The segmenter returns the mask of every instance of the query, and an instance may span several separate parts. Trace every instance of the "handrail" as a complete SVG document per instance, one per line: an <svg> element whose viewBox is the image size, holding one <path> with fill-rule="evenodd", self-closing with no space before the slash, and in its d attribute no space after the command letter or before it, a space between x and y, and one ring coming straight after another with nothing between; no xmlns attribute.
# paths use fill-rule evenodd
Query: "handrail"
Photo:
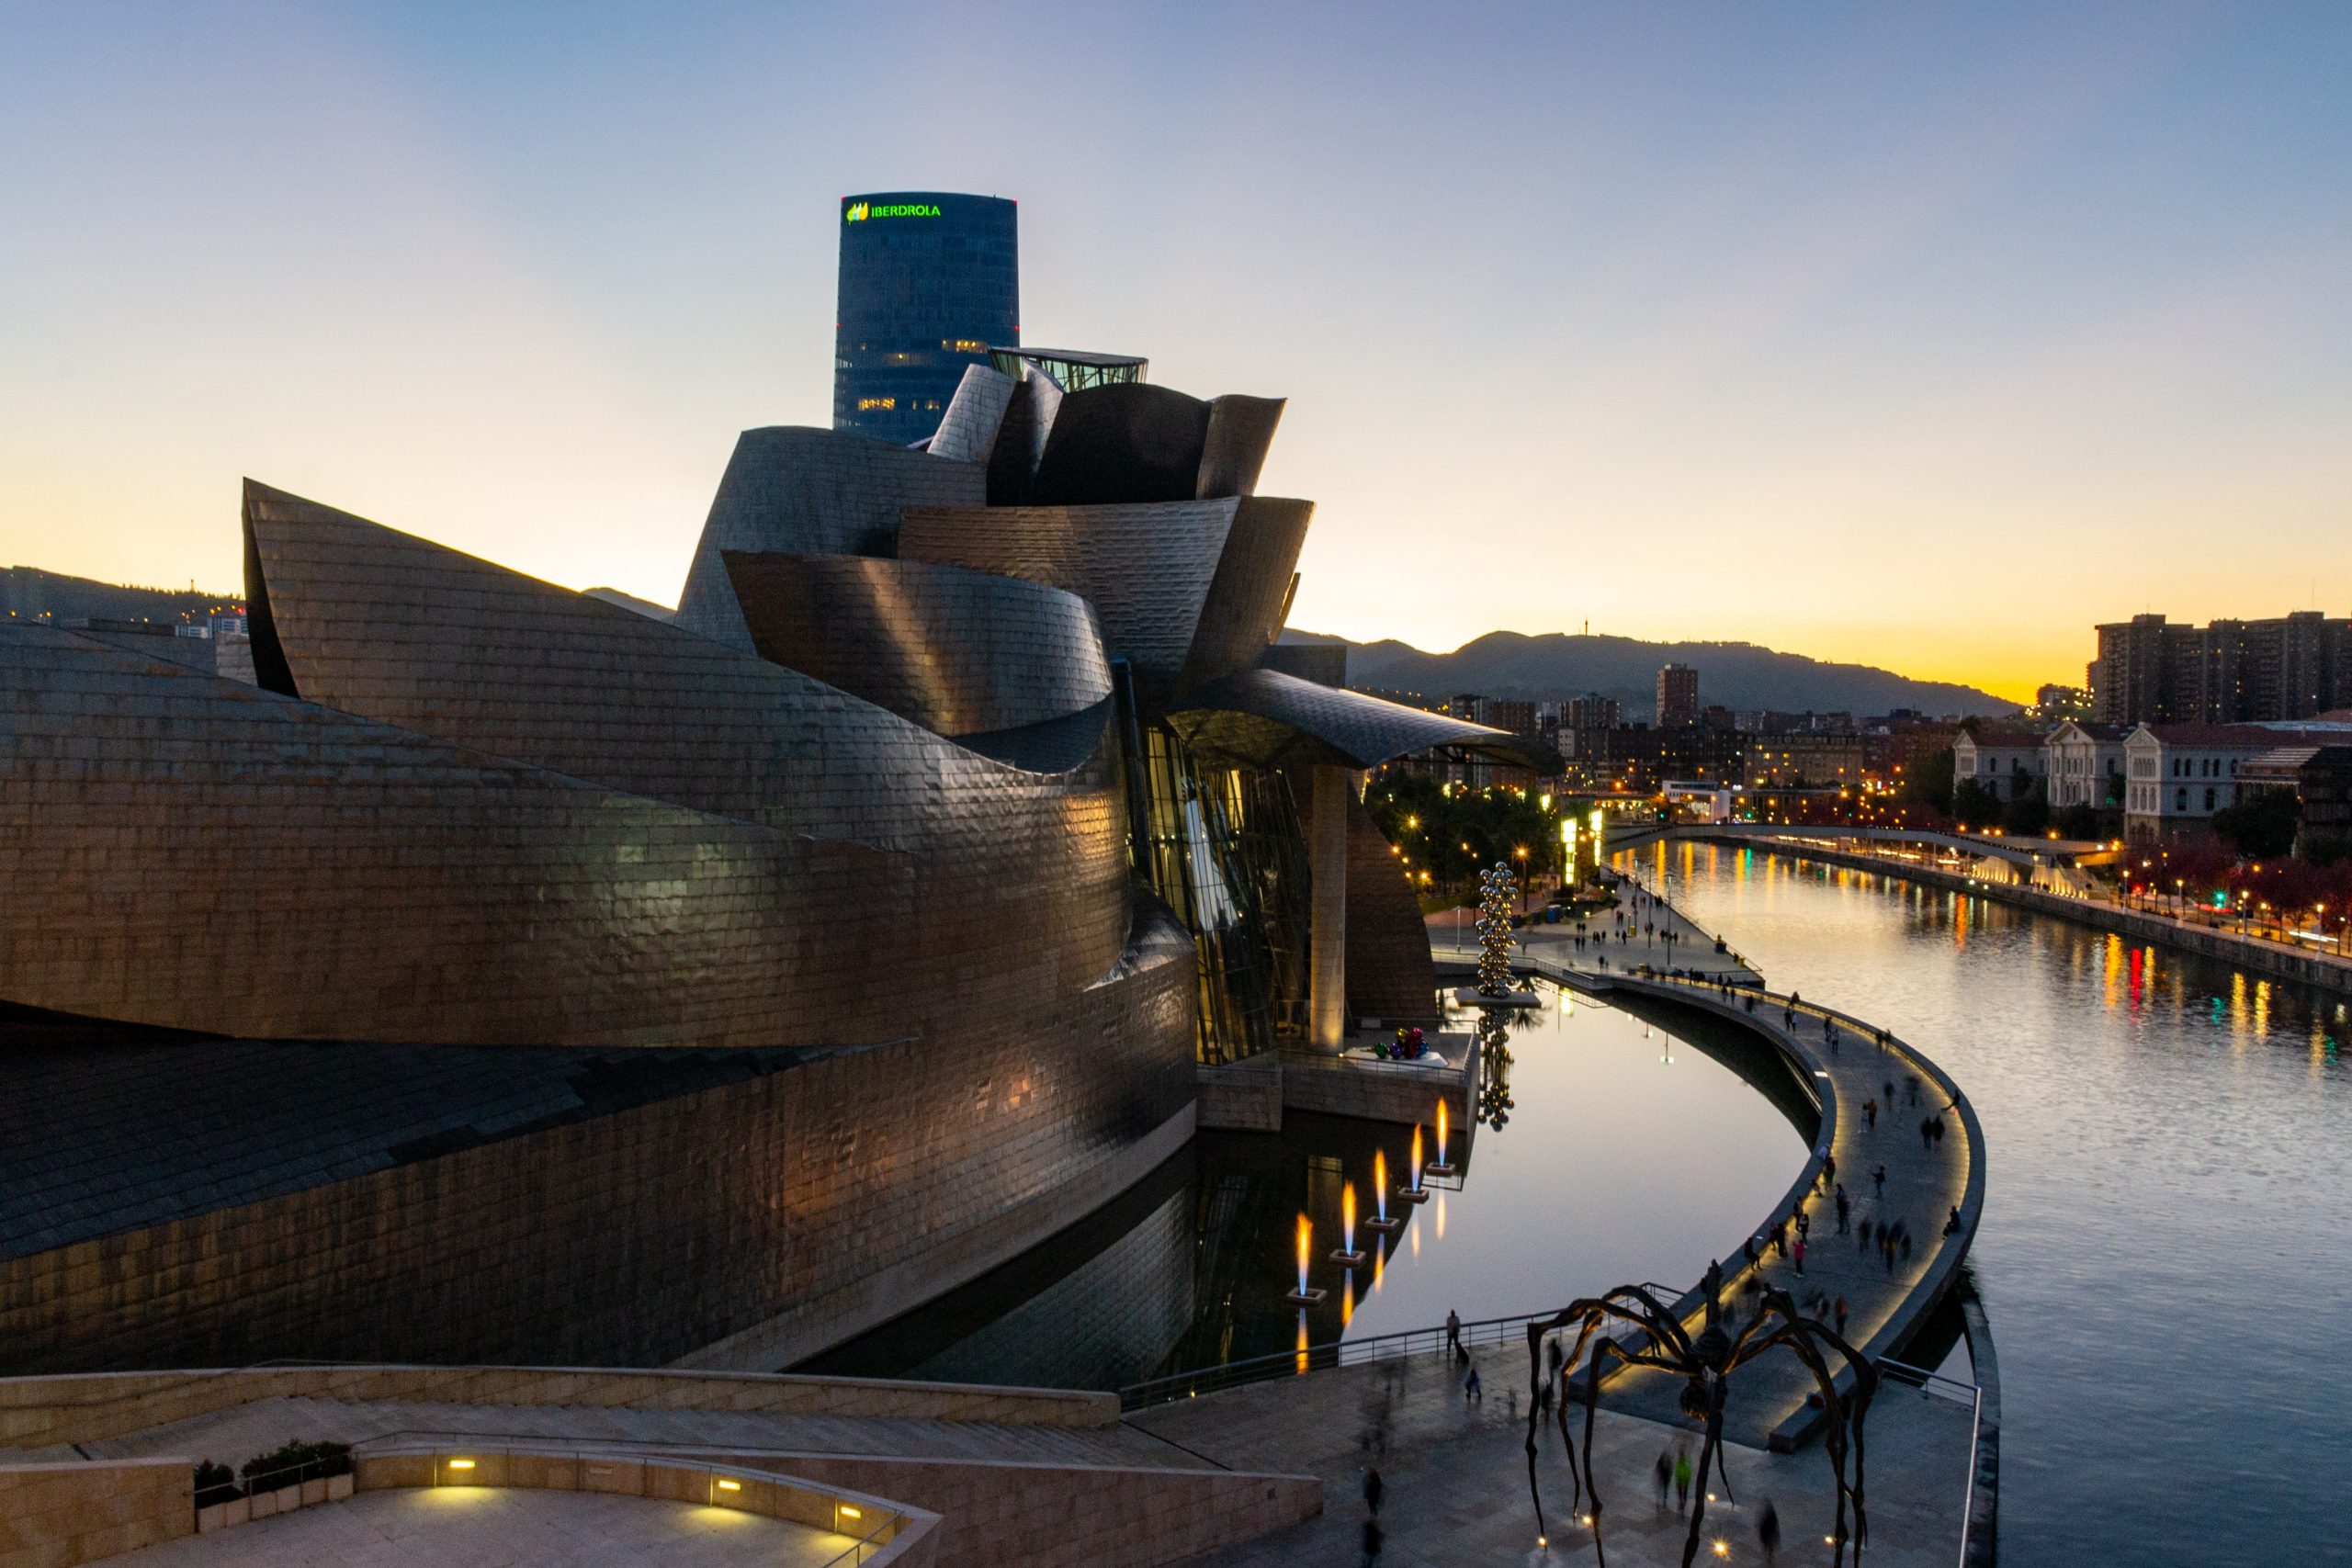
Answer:
<svg viewBox="0 0 2352 1568"><path fill-rule="evenodd" d="M1336 1340L1160 1376L1121 1388L1119 1394L1123 1414L1172 1400L1332 1367L1357 1366L1448 1349L1453 1342L1445 1325L1356 1338ZM1546 1311L1460 1323L1458 1339L1464 1347L1510 1344L1528 1325L1555 1316L1557 1307ZM1677 1310L1694 1292L1646 1280L1641 1285Z"/></svg>

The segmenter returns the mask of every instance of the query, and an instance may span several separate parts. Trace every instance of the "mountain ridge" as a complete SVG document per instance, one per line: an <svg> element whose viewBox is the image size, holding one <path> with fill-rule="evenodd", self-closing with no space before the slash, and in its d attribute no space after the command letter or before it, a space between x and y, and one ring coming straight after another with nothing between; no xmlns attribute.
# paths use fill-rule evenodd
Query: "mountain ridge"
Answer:
<svg viewBox="0 0 2352 1568"><path fill-rule="evenodd" d="M1871 716L1904 707L1932 715L2006 716L2018 711L2020 704L1962 683L1915 679L1876 666L1824 660L1743 641L1654 641L1595 634L1489 632L1447 653L1432 653L1392 637L1363 643L1327 634L1285 630L1283 640L1348 646L1348 683L1353 687L1401 690L1441 698L1462 693L1512 698L1565 698L1593 691L1618 701L1628 721L1654 716L1657 670L1668 661L1690 665L1700 671L1700 702L1741 710L1843 712Z"/></svg>

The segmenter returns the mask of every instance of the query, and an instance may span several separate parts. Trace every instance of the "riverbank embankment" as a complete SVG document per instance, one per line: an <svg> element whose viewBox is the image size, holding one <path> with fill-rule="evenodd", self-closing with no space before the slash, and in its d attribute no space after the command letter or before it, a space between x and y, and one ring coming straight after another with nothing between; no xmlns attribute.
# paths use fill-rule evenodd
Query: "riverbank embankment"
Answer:
<svg viewBox="0 0 2352 1568"><path fill-rule="evenodd" d="M1681 836L1774 852L1850 869L1874 872L1965 896L1984 898L2121 935L2129 940L2222 962L2261 976L2305 984L2343 995L2352 995L2352 963L2330 955L2297 950L2271 941L2091 899L2055 895L2032 887L1984 880L1895 857L1837 848L1804 839L1711 839L1702 832Z"/></svg>

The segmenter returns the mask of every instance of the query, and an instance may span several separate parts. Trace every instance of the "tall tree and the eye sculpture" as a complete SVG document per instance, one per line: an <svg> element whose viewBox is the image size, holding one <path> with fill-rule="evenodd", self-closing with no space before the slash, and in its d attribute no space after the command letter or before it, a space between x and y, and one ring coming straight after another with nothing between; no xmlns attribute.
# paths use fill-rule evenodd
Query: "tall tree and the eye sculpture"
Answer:
<svg viewBox="0 0 2352 1568"><path fill-rule="evenodd" d="M1880 1381L1877 1369L1826 1325L1800 1313L1787 1291L1767 1286L1754 1318L1736 1331L1725 1328L1720 1303L1724 1277L1719 1264L1712 1265L1702 1286L1707 1295L1703 1326L1695 1337L1645 1287L1628 1285L1572 1303L1551 1319L1528 1325L1532 1393L1526 1444L1530 1484L1540 1536L1545 1530L1537 1472L1537 1438L1543 1416L1544 1348L1546 1337L1576 1330L1574 1345L1558 1365L1563 1382L1556 1420L1575 1492L1572 1508L1582 1512L1593 1534L1597 1562L1606 1565L1601 1536L1603 1506L1592 1471L1593 1432L1605 1362L1652 1368L1684 1379L1679 1408L1687 1417L1704 1423L1704 1438L1682 1563L1690 1568L1699 1551L1707 1496L1705 1477L1713 1467L1727 1499L1733 1495L1722 1455L1722 1434L1729 1376L1736 1368L1783 1347L1813 1373L1825 1413L1824 1440L1836 1480L1835 1563L1842 1564L1848 1540L1847 1509L1851 1501L1855 1562L1859 1563L1867 1537L1863 1479L1863 1423ZM1566 1385L1581 1367L1585 1376L1585 1438L1581 1474L1567 1416ZM1835 1351L1853 1375L1850 1393L1840 1393L1826 1351ZM1613 1319L1626 1325L1646 1341L1631 1348L1601 1330ZM1848 1482L1847 1455L1851 1447L1853 1479Z"/></svg>

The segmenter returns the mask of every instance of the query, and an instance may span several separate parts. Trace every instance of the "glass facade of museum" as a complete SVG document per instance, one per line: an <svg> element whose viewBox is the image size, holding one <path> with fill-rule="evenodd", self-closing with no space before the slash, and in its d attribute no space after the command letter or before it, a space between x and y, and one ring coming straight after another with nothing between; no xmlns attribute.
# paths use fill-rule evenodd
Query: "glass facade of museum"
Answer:
<svg viewBox="0 0 2352 1568"><path fill-rule="evenodd" d="M897 192L849 197L842 204L833 426L904 446L926 440L935 432L967 365L989 364L989 347L1018 345L1020 330L1016 204L1009 199L933 192Z"/></svg>

